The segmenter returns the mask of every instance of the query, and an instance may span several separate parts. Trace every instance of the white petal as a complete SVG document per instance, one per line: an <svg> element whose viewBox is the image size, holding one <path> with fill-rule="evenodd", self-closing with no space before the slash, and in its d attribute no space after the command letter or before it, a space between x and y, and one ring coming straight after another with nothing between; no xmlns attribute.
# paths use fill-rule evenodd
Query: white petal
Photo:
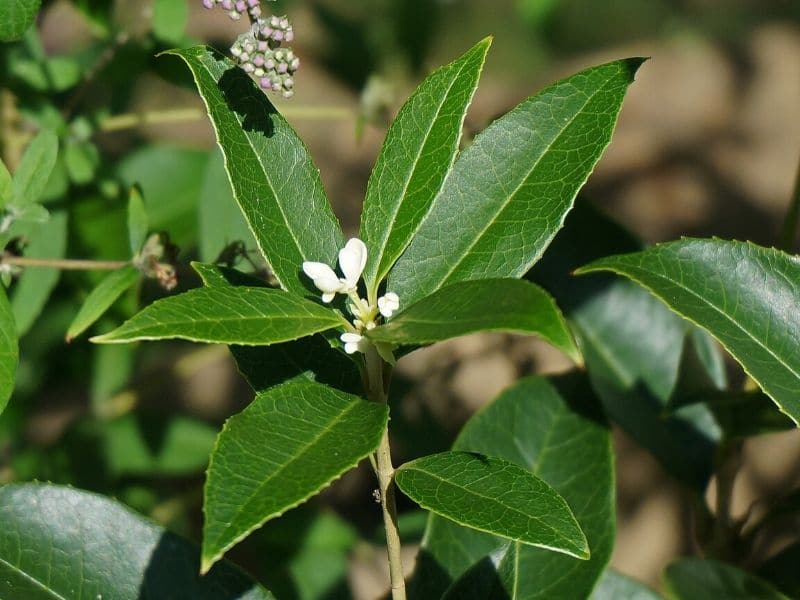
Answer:
<svg viewBox="0 0 800 600"><path fill-rule="evenodd" d="M302 263L302 269L307 276L313 280L324 278L328 278L339 279L331 267L324 263L308 261Z"/></svg>
<svg viewBox="0 0 800 600"><path fill-rule="evenodd" d="M394 312L400 307L399 297L394 293L390 292L378 299L378 304L379 312L385 317L391 317Z"/></svg>
<svg viewBox="0 0 800 600"><path fill-rule="evenodd" d="M356 353L359 349L359 344L354 342L349 342L344 345L344 349L347 354L352 354Z"/></svg>
<svg viewBox="0 0 800 600"><path fill-rule="evenodd" d="M322 296L322 301L327 304L331 302L334 298L335 297L335 293L331 292L332 293L323 293Z"/></svg>
<svg viewBox="0 0 800 600"><path fill-rule="evenodd" d="M339 265L344 275L348 287L353 288L357 285L365 266L367 258L367 249L364 243L358 238L351 238L339 253Z"/></svg>
<svg viewBox="0 0 800 600"><path fill-rule="evenodd" d="M357 343L362 340L362 336L360 334L349 332L347 332L340 335L340 341L347 343Z"/></svg>
<svg viewBox="0 0 800 600"><path fill-rule="evenodd" d="M341 291L344 287L340 279L324 277L325 278L318 278L313 280L314 285L321 291L328 295L334 293Z"/></svg>

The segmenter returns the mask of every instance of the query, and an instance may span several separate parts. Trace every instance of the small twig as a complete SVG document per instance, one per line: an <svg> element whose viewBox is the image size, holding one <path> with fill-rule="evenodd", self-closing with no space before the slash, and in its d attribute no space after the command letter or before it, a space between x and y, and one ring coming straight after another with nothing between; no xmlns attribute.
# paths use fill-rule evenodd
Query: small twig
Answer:
<svg viewBox="0 0 800 600"><path fill-rule="evenodd" d="M800 162L798 166L792 197L791 197L789 209L785 217L780 242L780 248L788 252L792 251L800 223Z"/></svg>
<svg viewBox="0 0 800 600"><path fill-rule="evenodd" d="M54 268L64 270L117 270L132 264L127 261L99 261L75 259L65 259L37 258L20 256L16 256L9 254L0 255L0 265L8 265L20 267L49 268Z"/></svg>

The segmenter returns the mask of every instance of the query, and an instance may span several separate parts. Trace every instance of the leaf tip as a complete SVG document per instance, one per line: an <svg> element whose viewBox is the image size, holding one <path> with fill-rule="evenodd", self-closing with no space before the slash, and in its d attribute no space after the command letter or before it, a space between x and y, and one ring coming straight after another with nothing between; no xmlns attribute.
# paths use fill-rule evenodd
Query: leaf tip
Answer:
<svg viewBox="0 0 800 600"><path fill-rule="evenodd" d="M219 557L214 557L202 556L201 559L200 569L199 572L201 576L206 576L213 566L219 559Z"/></svg>

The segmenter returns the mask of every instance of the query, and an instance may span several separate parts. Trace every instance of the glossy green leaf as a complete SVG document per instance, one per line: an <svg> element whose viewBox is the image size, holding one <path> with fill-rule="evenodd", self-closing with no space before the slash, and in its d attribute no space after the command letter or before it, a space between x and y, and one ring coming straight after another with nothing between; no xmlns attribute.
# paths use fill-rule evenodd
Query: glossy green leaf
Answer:
<svg viewBox="0 0 800 600"><path fill-rule="evenodd" d="M184 339L196 342L253 345L266 345L292 340L344 325L346 321L335 311L281 290L244 287L201 288L157 301L140 312L112 332L91 339L97 343L126 343L139 340Z"/></svg>
<svg viewBox="0 0 800 600"><path fill-rule="evenodd" d="M535 263L561 227L578 191L588 177L610 140L625 93L643 59L628 59L591 68L553 85L527 100L489 126L458 158L415 237L390 273L388 288L410 304L449 283L482 278L520 277Z"/></svg>
<svg viewBox="0 0 800 600"><path fill-rule="evenodd" d="M708 331L740 362L748 373L795 423L800 423L800 279L800 258L747 243L718 240L685 239L680 241L659 245L639 253L603 258L581 269L580 273L608 270L625 276L642 285L676 312Z"/></svg>
<svg viewBox="0 0 800 600"><path fill-rule="evenodd" d="M12 205L18 209L38 201L42 194L55 165L58 152L58 139L52 131L44 129L30 142L14 173L13 182L13 196Z"/></svg>
<svg viewBox="0 0 800 600"><path fill-rule="evenodd" d="M139 280L140 273L135 267L125 267L109 274L93 289L84 301L79 311L70 325L65 338L69 341L80 335L100 318L116 301L119 297Z"/></svg>
<svg viewBox="0 0 800 600"><path fill-rule="evenodd" d="M50 484L11 484L0 487L0 596L11 599L38 600L92 599L149 600L172 598L191 598L195 600L274 600L271 594L229 562L222 563L204 578L198 577L199 553L195 546L144 519L127 507L96 494Z"/></svg>
<svg viewBox="0 0 800 600"><path fill-rule="evenodd" d="M229 419L219 436L210 463L205 490L203 549L203 571L207 570L225 552L265 522L302 503L340 476L377 448L388 421L388 408L313 382L297 381L279 386L261 394L241 413Z"/></svg>
<svg viewBox="0 0 800 600"><path fill-rule="evenodd" d="M609 274L575 277L571 274L576 268L602 256L641 249L640 242L606 216L580 200L549 250L528 276L553 294L573 328L593 387L602 401L606 414L660 461L668 472L697 490L704 490L712 471L715 447L721 436L721 431L711 411L703 403L674 409L680 403L675 396L676 388L681 387L681 363L687 344L697 342L696 335L687 335L693 328L640 287L628 280ZM718 372L711 377L717 384L725 385ZM706 354L710 349L703 344L697 355Z"/></svg>
<svg viewBox="0 0 800 600"><path fill-rule="evenodd" d="M547 484L522 467L504 459L468 452L451 451L421 458L402 465L395 471L395 481L403 492L422 507L465 526L550 550L585 559L590 557L586 539L569 507L561 496Z"/></svg>
<svg viewBox="0 0 800 600"><path fill-rule="evenodd" d="M575 361L580 362L580 355L560 311L549 294L539 287L528 282L514 279L489 279L459 282L445 287L404 310L386 324L369 331L366 335L375 340L400 345L410 345L431 343L480 331L503 331L538 335L563 351Z"/></svg>
<svg viewBox="0 0 800 600"><path fill-rule="evenodd" d="M187 0L154 0L152 7L152 20L153 32L155 36L164 41L173 44L179 44L183 37L189 14L189 10Z"/></svg>
<svg viewBox="0 0 800 600"><path fill-rule="evenodd" d="M622 574L612 569L606 569L596 587L589 598L589 600L660 600L661 597L655 592L644 584Z"/></svg>
<svg viewBox="0 0 800 600"><path fill-rule="evenodd" d="M0 414L3 412L14 389L14 385L19 356L17 334L13 313L4 288L0 283Z"/></svg>
<svg viewBox="0 0 800 600"><path fill-rule="evenodd" d="M614 540L614 468L609 428L600 414L599 402L583 376L570 375L553 379L534 377L522 379L468 421L455 444L456 449L492 454L514 462L547 482L567 501L587 539L591 555L586 561L523 544L509 544L507 540L471 530L434 515L430 518L411 588L413 599L439 598L449 586L449 598L467 598L508 597L514 599L586 598L611 556Z"/></svg>
<svg viewBox="0 0 800 600"><path fill-rule="evenodd" d="M700 598L735 600L790 600L786 596L758 577L736 567L718 561L693 558L684 558L671 563L666 569L664 575L664 584L666 596L669 600L696 600Z"/></svg>
<svg viewBox="0 0 800 600"><path fill-rule="evenodd" d="M130 188L127 210L127 225L130 249L132 257L137 255L140 251L146 240L149 229L149 222L141 190L138 186L135 185Z"/></svg>
<svg viewBox="0 0 800 600"><path fill-rule="evenodd" d="M380 154L369 180L361 220L360 236L369 250L364 276L368 289L373 294L377 292L377 286L409 243L441 188L457 154L466 112L474 94L491 40L487 37L457 60L438 69L424 81L402 107L387 134Z"/></svg>
<svg viewBox="0 0 800 600"><path fill-rule="evenodd" d="M43 309L60 276L60 270L53 268L32 267L26 269L12 289L10 297L19 336L25 335ZM50 220L41 224L33 224L25 228L25 236L31 241L25 249L25 256L44 259L63 258L66 252L67 238L67 213L59 211L52 214Z"/></svg>
<svg viewBox="0 0 800 600"><path fill-rule="evenodd" d="M0 42L7 42L19 39L32 24L40 8L41 0L4 0L0 5Z"/></svg>
<svg viewBox="0 0 800 600"><path fill-rule="evenodd" d="M217 148L210 154L204 170L203 182L198 207L199 231L199 250L200 258L205 261L215 261L226 247L233 242L242 242L247 249L256 249L256 243L244 217L232 196L231 188L224 166L222 153Z"/></svg>
<svg viewBox="0 0 800 600"><path fill-rule="evenodd" d="M343 235L323 190L319 174L301 140L250 77L231 61L214 54L204 47L169 51L182 58L191 70L200 93L204 100L221 148L235 197L246 218L260 249L283 288L297 294L306 295L311 288L301 269L302 261L318 261L333 265L343 244Z"/></svg>

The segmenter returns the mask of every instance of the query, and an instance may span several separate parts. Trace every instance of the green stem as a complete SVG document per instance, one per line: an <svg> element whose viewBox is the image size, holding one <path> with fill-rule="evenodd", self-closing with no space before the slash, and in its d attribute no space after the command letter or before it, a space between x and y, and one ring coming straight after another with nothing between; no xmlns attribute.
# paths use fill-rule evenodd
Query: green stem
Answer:
<svg viewBox="0 0 800 600"><path fill-rule="evenodd" d="M788 211L784 221L780 243L780 248L791 253L800 223L800 163L798 166L793 193Z"/></svg>
<svg viewBox="0 0 800 600"><path fill-rule="evenodd" d="M60 259L38 258L27 257L5 254L0 257L0 265L9 265L21 267L55 268L63 270L117 270L130 265L130 262L122 261L100 261L73 259Z"/></svg>
<svg viewBox="0 0 800 600"><path fill-rule="evenodd" d="M392 597L392 600L406 600L406 595L401 554L401 544L397 522L397 517L395 497L395 487L393 479L394 470L392 464L387 424L387 426L375 455L376 471L379 483L380 498L386 535ZM370 346L365 355L367 368L368 382L368 395L372 401L387 403L387 397L384 382L384 364L374 347Z"/></svg>

